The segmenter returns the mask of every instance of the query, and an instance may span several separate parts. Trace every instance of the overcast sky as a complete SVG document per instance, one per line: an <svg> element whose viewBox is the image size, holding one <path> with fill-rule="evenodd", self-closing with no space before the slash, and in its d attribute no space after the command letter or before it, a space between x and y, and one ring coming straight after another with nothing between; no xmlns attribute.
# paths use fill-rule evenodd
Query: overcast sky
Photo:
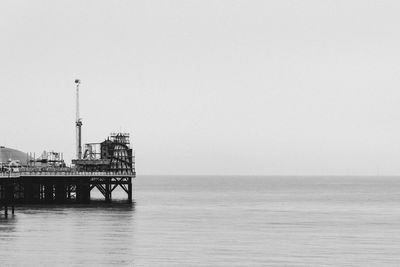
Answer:
<svg viewBox="0 0 400 267"><path fill-rule="evenodd" d="M1 121L0 144L25 151L39 153L44 150L62 151L68 160L75 154L74 101L74 78L81 78L81 116L83 120L83 142L101 142L110 132L122 130L132 134L137 157L138 174L301 174L327 175L400 174L400 1L320 1L248 1L221 0L149 1L31 1L1 0L0 5L0 53Z"/></svg>

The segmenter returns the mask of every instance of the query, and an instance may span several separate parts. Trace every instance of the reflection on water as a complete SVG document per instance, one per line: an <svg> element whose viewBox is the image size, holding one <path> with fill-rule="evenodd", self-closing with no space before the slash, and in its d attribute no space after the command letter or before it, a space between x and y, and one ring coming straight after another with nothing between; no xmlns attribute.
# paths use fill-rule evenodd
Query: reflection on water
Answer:
<svg viewBox="0 0 400 267"><path fill-rule="evenodd" d="M2 215L0 223L0 252L1 258L6 258L6 262L13 264L52 265L57 264L86 266L91 265L109 265L113 264L124 265L133 265L132 240L134 212L135 208L134 204L110 204L95 202L89 205L66 205L44 206L32 206L16 207L16 215L6 218Z"/></svg>
<svg viewBox="0 0 400 267"><path fill-rule="evenodd" d="M134 181L134 197L136 204L106 204L98 201L88 205L76 205L16 207L16 216L0 217L0 265L47 266L61 265L72 266L251 266L277 265L282 266L376 266L389 265L396 266L400 260L400 193L400 179L392 177L225 177L141 177Z"/></svg>
<svg viewBox="0 0 400 267"><path fill-rule="evenodd" d="M4 215L2 216L0 216L0 242L2 241L3 233L11 232L15 230L16 217L12 215L7 217L4 217Z"/></svg>

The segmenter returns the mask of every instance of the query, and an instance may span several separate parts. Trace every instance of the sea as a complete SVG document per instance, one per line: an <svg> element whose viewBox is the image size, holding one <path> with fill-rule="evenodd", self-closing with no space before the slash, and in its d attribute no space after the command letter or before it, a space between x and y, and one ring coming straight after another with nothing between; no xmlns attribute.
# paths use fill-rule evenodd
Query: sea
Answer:
<svg viewBox="0 0 400 267"><path fill-rule="evenodd" d="M134 181L134 204L125 203L126 194L121 190L114 194L115 202L110 204L102 203L99 192L93 192L93 203L89 205L17 206L13 216L4 217L4 211L0 216L0 266L400 266L400 177L339 177L333 176L319 177L295 176L138 176Z"/></svg>

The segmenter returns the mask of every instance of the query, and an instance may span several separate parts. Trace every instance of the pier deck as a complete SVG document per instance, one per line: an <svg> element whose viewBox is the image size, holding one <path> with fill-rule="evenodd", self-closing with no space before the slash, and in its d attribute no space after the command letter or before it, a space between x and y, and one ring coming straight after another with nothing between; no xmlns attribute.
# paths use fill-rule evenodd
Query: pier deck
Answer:
<svg viewBox="0 0 400 267"><path fill-rule="evenodd" d="M11 205L12 204L30 204L41 203L45 204L58 203L90 203L90 193L93 188L97 188L104 197L105 202L112 202L112 193L119 185L127 194L127 202L132 203L132 180L135 176L135 172L90 172L68 171L42 171L38 172L14 172L0 173L0 203Z"/></svg>

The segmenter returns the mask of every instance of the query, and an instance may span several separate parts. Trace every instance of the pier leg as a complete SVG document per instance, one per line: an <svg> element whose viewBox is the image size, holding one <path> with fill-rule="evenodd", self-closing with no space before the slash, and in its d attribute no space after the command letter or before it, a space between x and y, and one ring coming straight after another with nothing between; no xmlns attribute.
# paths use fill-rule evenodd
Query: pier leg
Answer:
<svg viewBox="0 0 400 267"><path fill-rule="evenodd" d="M128 203L132 203L132 180L133 179L129 178L128 189Z"/></svg>
<svg viewBox="0 0 400 267"><path fill-rule="evenodd" d="M53 185L52 183L48 183L46 184L45 185L44 193L45 195L45 202L49 203L53 202L54 196L54 190Z"/></svg>
<svg viewBox="0 0 400 267"><path fill-rule="evenodd" d="M15 184L13 183L11 183L6 186L5 199L5 217L9 216L8 215L8 205L10 204L12 207L14 204L14 190Z"/></svg>
<svg viewBox="0 0 400 267"><path fill-rule="evenodd" d="M25 182L24 185L24 197L23 201L26 203L28 203L32 202L34 197L33 196L33 184L31 183Z"/></svg>
<svg viewBox="0 0 400 267"><path fill-rule="evenodd" d="M14 215L14 205L12 205L12 215Z"/></svg>
<svg viewBox="0 0 400 267"><path fill-rule="evenodd" d="M39 203L41 199L41 187L40 183L37 182L32 184L32 202L37 203Z"/></svg>
<svg viewBox="0 0 400 267"><path fill-rule="evenodd" d="M35 181L32 179L24 179L22 183L23 185L23 197L22 201L25 203L39 203L41 198L41 192L40 188L41 186L39 181Z"/></svg>
<svg viewBox="0 0 400 267"><path fill-rule="evenodd" d="M90 185L88 181L84 183L83 182L82 189L83 189L82 193L83 193L82 197L83 203L89 203L90 201Z"/></svg>
<svg viewBox="0 0 400 267"><path fill-rule="evenodd" d="M88 179L80 179L76 186L76 199L77 203L89 203L90 201L90 180Z"/></svg>
<svg viewBox="0 0 400 267"><path fill-rule="evenodd" d="M105 193L105 201L107 202L111 202L111 178L108 178L106 179L105 190L106 188Z"/></svg>
<svg viewBox="0 0 400 267"><path fill-rule="evenodd" d="M57 203L64 203L66 202L67 192L65 184L61 182L62 183L57 183L55 186L55 198Z"/></svg>
<svg viewBox="0 0 400 267"><path fill-rule="evenodd" d="M71 200L71 197L72 185L67 185L67 199L70 200Z"/></svg>

